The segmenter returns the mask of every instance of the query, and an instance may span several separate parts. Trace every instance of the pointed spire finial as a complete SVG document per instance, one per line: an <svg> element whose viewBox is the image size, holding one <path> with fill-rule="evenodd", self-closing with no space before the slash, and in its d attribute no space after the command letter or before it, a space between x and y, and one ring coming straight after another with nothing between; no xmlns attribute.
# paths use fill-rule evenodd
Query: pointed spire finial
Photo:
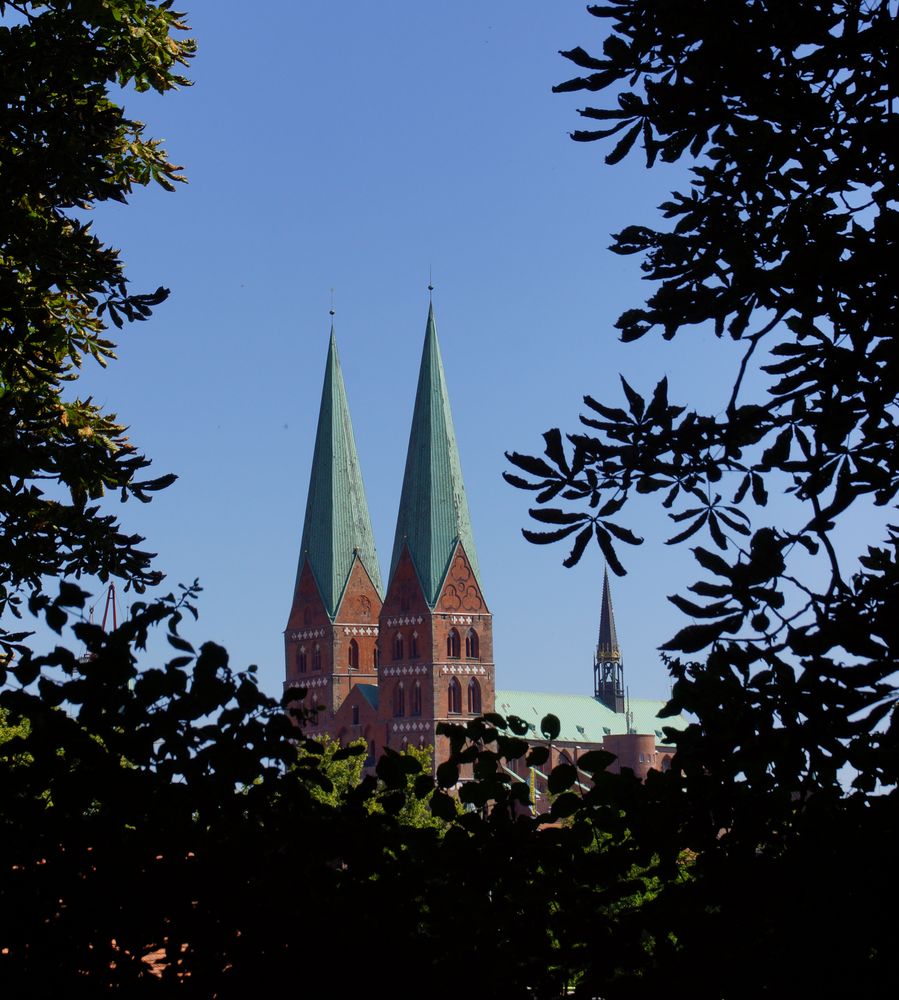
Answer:
<svg viewBox="0 0 899 1000"><path fill-rule="evenodd" d="M432 268L429 263L429 282L428 286L429 296L429 301L432 301L432 294L434 289L432 277Z"/></svg>
<svg viewBox="0 0 899 1000"><path fill-rule="evenodd" d="M335 289L332 287L330 290L330 306L329 313L332 318L334 317L336 311L334 305L334 295Z"/></svg>

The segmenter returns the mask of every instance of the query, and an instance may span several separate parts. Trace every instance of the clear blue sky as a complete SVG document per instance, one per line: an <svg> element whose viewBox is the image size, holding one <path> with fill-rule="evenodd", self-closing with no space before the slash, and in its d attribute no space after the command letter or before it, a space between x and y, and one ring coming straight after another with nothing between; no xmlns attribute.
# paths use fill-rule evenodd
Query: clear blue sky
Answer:
<svg viewBox="0 0 899 1000"><path fill-rule="evenodd" d="M579 45L597 50L605 22L588 16L582 2L321 2L246 4L220 0L183 0L199 46L191 88L173 95L129 97L129 111L163 139L190 179L173 195L139 190L128 207L106 207L96 213L96 231L121 249L136 290L168 285L173 294L149 322L123 331L119 362L107 371L87 370L83 386L130 425L132 440L154 459L154 471L178 473L179 482L148 505L113 503L127 527L145 534L172 586L199 577L205 589L192 639L212 638L228 647L235 667L258 663L263 687L277 694L283 677L282 638L294 581L334 288L338 341L381 564L389 563L432 272L436 315L487 600L494 614L497 681L503 687L589 693L604 563L592 548L575 570L561 567L567 548L531 546L521 538L529 497L503 483L504 450L539 451L547 427L575 430L584 392L618 403L618 371L645 393L667 372L674 399L718 410L726 403L729 346L698 337L621 346L611 326L620 311L646 296L636 259L609 254L610 234L628 223L649 221L670 189L685 182L680 168L644 169L637 158L606 168L601 147L570 142L583 95L553 95L550 87L576 73L557 51ZM664 698L669 683L655 648L685 623L665 599L693 572L689 554L663 546L670 527L653 503L645 502L622 517L647 543L624 553L629 574L612 586L631 695Z"/></svg>

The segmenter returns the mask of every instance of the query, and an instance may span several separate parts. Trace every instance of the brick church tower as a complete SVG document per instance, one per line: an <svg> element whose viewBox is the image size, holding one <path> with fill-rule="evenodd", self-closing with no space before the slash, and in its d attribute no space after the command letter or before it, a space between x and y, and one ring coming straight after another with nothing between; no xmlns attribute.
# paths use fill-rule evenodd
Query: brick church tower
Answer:
<svg viewBox="0 0 899 1000"><path fill-rule="evenodd" d="M531 784L534 810L544 812L550 804L548 769L558 763L576 763L582 753L601 747L615 754L614 769L628 768L642 779L651 768L667 767L674 749L666 742L659 714L666 702L627 698L608 577L604 577L598 641L593 661L593 696L495 689L492 617L484 596L432 305L428 314L387 586L382 583L333 329L330 338L293 599L285 635L286 688L305 688L304 705L311 712L304 729L312 737L328 736L344 744L364 740L368 751L366 764L372 768L385 748L434 747L434 767L448 757L447 739L437 736L437 726L494 711L529 722L528 742L544 743L534 721L554 713L561 725L545 772L527 765L523 757L509 765ZM684 728L687 720L667 715L663 725Z"/></svg>
<svg viewBox="0 0 899 1000"><path fill-rule="evenodd" d="M361 683L376 684L378 623L381 606L381 577L337 349L332 325L293 600L285 635L286 687L304 686L308 708L322 709L326 719L333 717L354 687Z"/></svg>
<svg viewBox="0 0 899 1000"><path fill-rule="evenodd" d="M380 575L333 331L331 335L294 596L285 636L286 686L306 688L305 706L317 712L306 728L311 735L329 735L343 742L365 739L372 763L385 747L434 746L437 762L448 754L435 732L437 724L495 710L495 683L491 615L484 598L433 311L429 308L387 589L382 604Z"/></svg>
<svg viewBox="0 0 899 1000"><path fill-rule="evenodd" d="M494 711L495 685L491 616L484 597L432 306L428 315L387 589L380 617L381 652L379 714L385 725L386 742L397 750L407 744L434 745L436 761L448 754L435 732L437 722Z"/></svg>

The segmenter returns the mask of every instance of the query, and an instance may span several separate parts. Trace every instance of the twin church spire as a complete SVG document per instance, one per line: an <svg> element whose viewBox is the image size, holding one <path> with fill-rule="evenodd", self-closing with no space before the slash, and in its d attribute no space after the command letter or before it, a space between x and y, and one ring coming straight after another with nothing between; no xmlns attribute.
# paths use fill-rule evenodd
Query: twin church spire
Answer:
<svg viewBox="0 0 899 1000"><path fill-rule="evenodd" d="M428 315L390 569L390 581L396 572L403 550L407 546L428 605L435 606L457 542L461 542L475 577L480 585L478 566L468 507L433 311L432 303Z"/></svg>
<svg viewBox="0 0 899 1000"><path fill-rule="evenodd" d="M403 551L407 547L428 605L434 607L457 545L461 542L478 583L479 573L468 507L432 304L429 308L388 583L392 581ZM307 561L330 620L334 620L356 559L360 561L381 598L384 592L336 343L332 325L313 458L295 591L298 587Z"/></svg>
<svg viewBox="0 0 899 1000"><path fill-rule="evenodd" d="M304 564L307 560L328 615L334 618L355 561L358 557L378 593L383 594L380 571L334 332L332 324L311 472L295 591L299 588Z"/></svg>
<svg viewBox="0 0 899 1000"><path fill-rule="evenodd" d="M434 746L440 760L449 752L436 728L461 714L475 715L495 709L495 683L491 615L484 596L432 305L428 312L389 574L383 585L333 328L330 336L293 602L285 634L286 686L304 690L306 711L339 740L363 738L368 742L372 760L381 749L411 741ZM594 697L615 712L624 712L623 673L607 577L604 582L600 632L594 663Z"/></svg>

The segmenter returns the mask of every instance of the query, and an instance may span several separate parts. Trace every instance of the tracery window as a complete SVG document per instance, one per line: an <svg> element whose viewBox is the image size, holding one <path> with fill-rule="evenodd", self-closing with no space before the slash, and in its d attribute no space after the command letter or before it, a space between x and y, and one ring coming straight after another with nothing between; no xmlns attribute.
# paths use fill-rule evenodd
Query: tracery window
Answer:
<svg viewBox="0 0 899 1000"><path fill-rule="evenodd" d="M359 669L359 647L357 641L351 638L348 649L348 666L352 669Z"/></svg>
<svg viewBox="0 0 899 1000"><path fill-rule="evenodd" d="M465 642L465 652L466 658L476 659L480 659L479 638L477 632L473 629L469 629L466 635Z"/></svg>
<svg viewBox="0 0 899 1000"><path fill-rule="evenodd" d="M482 710L481 705L481 690L479 682L474 678L470 678L468 686L467 698L468 704L468 712L474 714L480 714Z"/></svg>
<svg viewBox="0 0 899 1000"><path fill-rule="evenodd" d="M459 658L460 654L460 637L458 631L454 628L450 630L447 636L447 654L448 658Z"/></svg>
<svg viewBox="0 0 899 1000"><path fill-rule="evenodd" d="M453 677L450 681L448 687L447 709L449 714L457 714L461 713L461 684L457 678Z"/></svg>

